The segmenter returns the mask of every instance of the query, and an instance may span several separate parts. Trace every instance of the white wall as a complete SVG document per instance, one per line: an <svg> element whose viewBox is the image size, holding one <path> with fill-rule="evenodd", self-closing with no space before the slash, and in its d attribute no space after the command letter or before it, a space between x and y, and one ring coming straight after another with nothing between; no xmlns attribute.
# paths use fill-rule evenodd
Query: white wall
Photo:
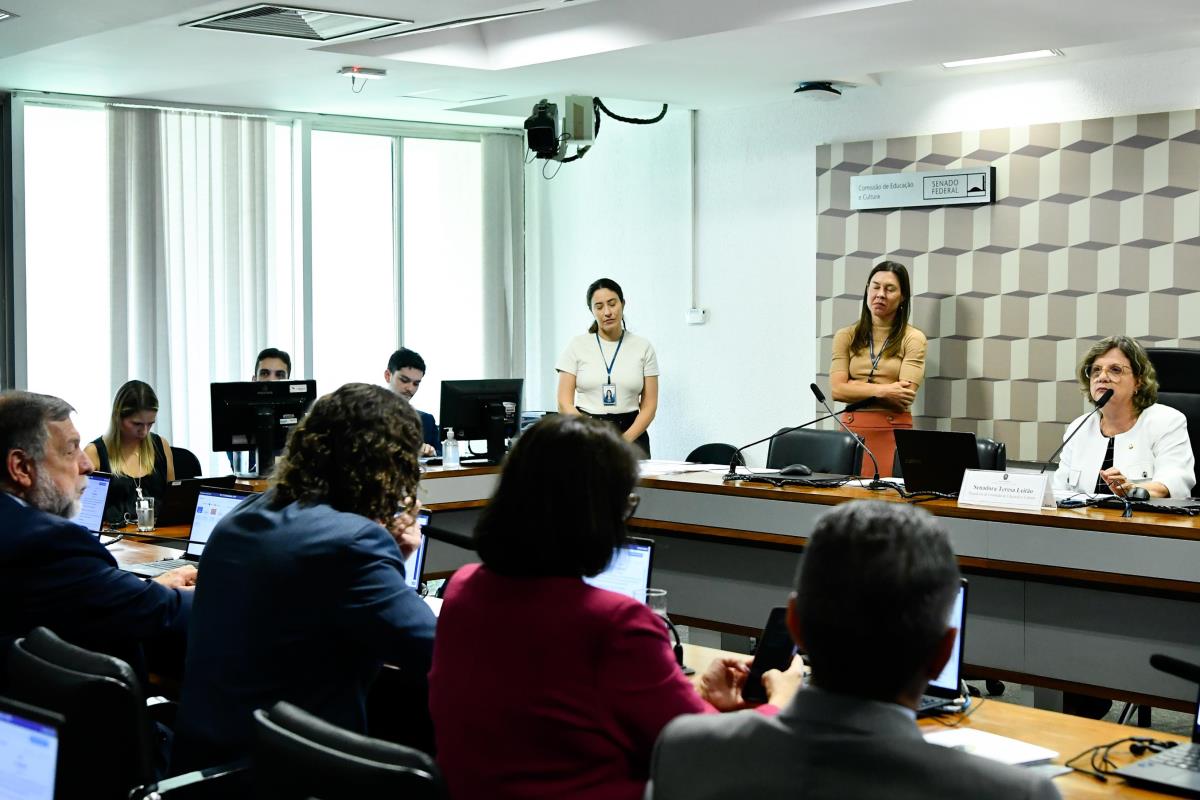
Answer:
<svg viewBox="0 0 1200 800"><path fill-rule="evenodd" d="M529 407L554 408L554 359L566 340L589 324L582 291L601 274L616 278L626 290L630 325L654 341L663 371L660 411L650 431L655 457L682 459L693 446L710 440L741 444L812 416L814 403L806 387L814 377L815 146L824 143L1084 119L1200 107L1200 48L1088 62L1064 61L1046 66L908 82L852 90L838 102L822 103L788 96L769 106L699 113L697 128L697 246L699 303L711 311L708 325L685 326L684 313L690 299L689 138L687 114L676 109L658 126L630 126L605 120L594 150L548 183L533 171L527 173L529 288ZM765 446L750 453L752 462L765 460Z"/></svg>

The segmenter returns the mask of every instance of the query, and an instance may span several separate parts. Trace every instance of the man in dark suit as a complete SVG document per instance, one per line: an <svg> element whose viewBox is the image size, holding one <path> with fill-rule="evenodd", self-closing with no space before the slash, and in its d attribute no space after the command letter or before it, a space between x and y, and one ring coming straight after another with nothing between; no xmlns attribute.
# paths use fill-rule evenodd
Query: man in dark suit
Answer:
<svg viewBox="0 0 1200 800"><path fill-rule="evenodd" d="M820 519L809 541L787 612L791 636L811 658L812 680L776 718L744 711L733 715L681 716L667 726L658 740L645 800L726 800L822 797L916 800L932 797L970 797L976 800L1052 800L1060 796L1050 780L1013 767L925 742L915 722L917 704L930 678L938 675L952 652L956 631L947 624L960 580L956 561L945 532L931 516L911 506L880 502L855 502L840 505Z"/></svg>
<svg viewBox="0 0 1200 800"><path fill-rule="evenodd" d="M70 418L74 409L60 398L20 391L0 393L0 451L5 459L0 474L0 688L4 687L7 654L12 642L35 627L45 626L73 644L119 656L144 675L143 644L154 640L170 647L184 641L195 576L195 567L184 567L147 582L118 568L114 558L87 529L68 520L75 514L92 465L80 446L80 436Z"/></svg>
<svg viewBox="0 0 1200 800"><path fill-rule="evenodd" d="M393 392L411 402L418 390L426 372L426 363L419 354L407 348L402 348L392 353L384 374L385 381ZM441 441L438 428L432 414L414 408L421 421L423 444L420 456L441 455Z"/></svg>

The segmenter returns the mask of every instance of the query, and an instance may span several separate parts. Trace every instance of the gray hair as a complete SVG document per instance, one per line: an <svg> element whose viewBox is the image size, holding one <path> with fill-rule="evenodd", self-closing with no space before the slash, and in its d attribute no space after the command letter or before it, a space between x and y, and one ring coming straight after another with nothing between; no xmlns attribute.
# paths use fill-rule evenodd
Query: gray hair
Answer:
<svg viewBox="0 0 1200 800"><path fill-rule="evenodd" d="M17 390L0 393L0 451L5 459L13 450L21 450L36 462L41 462L45 455L49 432L47 428L47 423L67 420L76 409L63 400L53 396Z"/></svg>
<svg viewBox="0 0 1200 800"><path fill-rule="evenodd" d="M813 683L826 690L890 701L923 680L923 672L945 632L961 576L947 534L931 515L910 505L876 501L858 501L842 504L820 518L810 538L797 578L797 610L813 671Z"/></svg>

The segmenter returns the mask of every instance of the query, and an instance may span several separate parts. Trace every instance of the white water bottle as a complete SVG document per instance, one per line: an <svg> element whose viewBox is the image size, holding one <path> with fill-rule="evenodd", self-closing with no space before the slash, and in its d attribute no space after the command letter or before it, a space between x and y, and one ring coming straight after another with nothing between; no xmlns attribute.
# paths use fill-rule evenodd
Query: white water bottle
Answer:
<svg viewBox="0 0 1200 800"><path fill-rule="evenodd" d="M453 428L446 428L446 438L442 444L442 452L443 466L447 468L456 468L460 466L460 459L459 442L456 440Z"/></svg>

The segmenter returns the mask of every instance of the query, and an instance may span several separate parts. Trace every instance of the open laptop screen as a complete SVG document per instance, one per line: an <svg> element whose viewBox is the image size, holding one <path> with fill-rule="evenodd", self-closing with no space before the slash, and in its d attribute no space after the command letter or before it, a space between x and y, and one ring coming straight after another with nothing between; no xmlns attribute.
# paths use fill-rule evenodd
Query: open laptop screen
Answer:
<svg viewBox="0 0 1200 800"><path fill-rule="evenodd" d="M0 698L0 800L54 800L59 744L58 727L62 721L54 715Z"/></svg>
<svg viewBox="0 0 1200 800"><path fill-rule="evenodd" d="M945 692L952 692L955 696L959 693L960 685L962 658L962 650L964 637L967 582L963 580L950 614L949 624L956 626L957 631L954 647L950 657L942 671L936 678L930 681L929 689L939 689Z"/></svg>
<svg viewBox="0 0 1200 800"><path fill-rule="evenodd" d="M192 524L186 553L191 556L199 557L218 522L228 513L244 501L251 493L236 491L213 489L202 489L198 495L195 513Z"/></svg>
<svg viewBox="0 0 1200 800"><path fill-rule="evenodd" d="M646 590L650 585L653 550L653 540L630 538L615 551L612 560L603 572L591 578L584 578L585 583L629 596L642 602L646 601Z"/></svg>
<svg viewBox="0 0 1200 800"><path fill-rule="evenodd" d="M111 474L93 472L87 476L87 483L80 502L80 512L70 520L95 533L100 533L102 526L103 516L111 479Z"/></svg>
<svg viewBox="0 0 1200 800"><path fill-rule="evenodd" d="M411 553L404 563L405 573L405 582L416 591L419 587L424 567L428 538L423 531L430 519L430 512L423 510L418 513L418 524L422 530L419 547Z"/></svg>

